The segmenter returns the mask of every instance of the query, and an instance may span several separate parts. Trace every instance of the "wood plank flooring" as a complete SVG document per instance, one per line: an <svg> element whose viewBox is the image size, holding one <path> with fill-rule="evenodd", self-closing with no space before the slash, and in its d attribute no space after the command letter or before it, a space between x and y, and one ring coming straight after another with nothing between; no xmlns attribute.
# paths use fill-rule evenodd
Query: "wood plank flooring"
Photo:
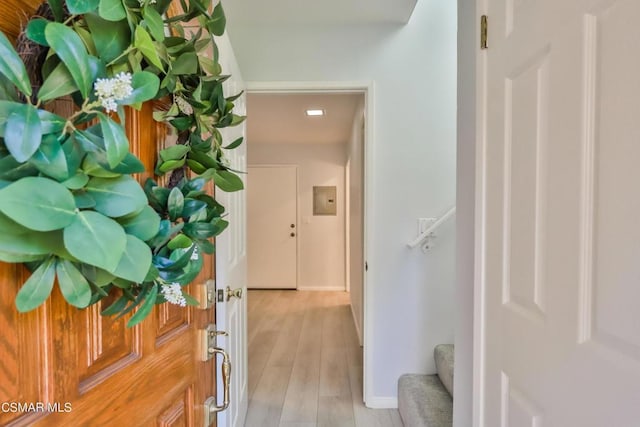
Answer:
<svg viewBox="0 0 640 427"><path fill-rule="evenodd" d="M268 290L251 290L248 294L249 388L249 406L245 427L403 427L402 421L396 409L367 409L362 402L362 350L359 345L349 304L349 294L344 292L323 292Z"/></svg>

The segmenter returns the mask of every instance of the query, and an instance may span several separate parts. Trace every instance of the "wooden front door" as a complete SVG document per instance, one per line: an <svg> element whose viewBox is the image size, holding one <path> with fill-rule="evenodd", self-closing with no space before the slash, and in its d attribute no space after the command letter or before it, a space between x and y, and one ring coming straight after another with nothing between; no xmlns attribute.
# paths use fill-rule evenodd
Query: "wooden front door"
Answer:
<svg viewBox="0 0 640 427"><path fill-rule="evenodd" d="M199 426L203 424L203 402L207 397L215 395L214 361L200 362L197 351L197 330L215 321L215 309L183 308L168 304L159 305L143 323L133 328L125 326L128 317L117 320L99 315L108 300L84 310L77 310L66 303L56 287L46 305L23 315L15 309L14 300L19 287L30 273L19 265L0 263L0 425L17 426ZM152 120L152 105L146 105L141 112L129 111L127 121L131 150L141 159L148 170L153 170L160 139L165 132ZM38 0L1 0L0 5L0 29L14 38L20 26L39 4ZM195 283L201 283L214 276L214 259L206 256L203 270Z"/></svg>

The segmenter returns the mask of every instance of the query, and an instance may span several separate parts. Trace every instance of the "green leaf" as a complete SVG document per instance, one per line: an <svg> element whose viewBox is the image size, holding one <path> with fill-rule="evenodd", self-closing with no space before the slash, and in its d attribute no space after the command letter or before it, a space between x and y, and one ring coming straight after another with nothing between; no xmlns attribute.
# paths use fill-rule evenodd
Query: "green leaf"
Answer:
<svg viewBox="0 0 640 427"><path fill-rule="evenodd" d="M0 211L18 223L33 230L42 231L49 231L63 228L70 224L76 217L75 204L72 193L61 184L47 178L39 177L25 177L0 190Z"/></svg>
<svg viewBox="0 0 640 427"><path fill-rule="evenodd" d="M160 82L159 78L150 72L142 71L142 72L133 73L132 80L133 93L129 97L119 102L123 105L129 105L137 103L141 103L149 100L155 98L158 93Z"/></svg>
<svg viewBox="0 0 640 427"><path fill-rule="evenodd" d="M100 313L104 316L108 316L113 315L122 311L126 306L129 301L129 300L126 296L122 296L119 298Z"/></svg>
<svg viewBox="0 0 640 427"><path fill-rule="evenodd" d="M241 145L243 141L243 137L240 137L228 145L222 148L227 149L234 149Z"/></svg>
<svg viewBox="0 0 640 427"><path fill-rule="evenodd" d="M169 218L174 221L181 216L184 206L184 197L182 193L179 188L176 187L172 189L168 199L168 208Z"/></svg>
<svg viewBox="0 0 640 427"><path fill-rule="evenodd" d="M159 152L160 157L165 161L182 159L190 150L190 146L186 145L175 145L164 149Z"/></svg>
<svg viewBox="0 0 640 427"><path fill-rule="evenodd" d="M94 199L89 195L84 192L79 192L74 194L74 199L77 209L91 209L95 207L96 203Z"/></svg>
<svg viewBox="0 0 640 427"><path fill-rule="evenodd" d="M226 192L233 192L238 191L244 189L244 185L240 177L233 173L228 171L216 171L214 175L214 182L217 187Z"/></svg>
<svg viewBox="0 0 640 427"><path fill-rule="evenodd" d="M70 262L66 260L62 260L57 263L56 272L60 289L66 301L73 306L80 308L84 308L88 306L92 295L91 288L87 280L75 266Z"/></svg>
<svg viewBox="0 0 640 427"><path fill-rule="evenodd" d="M216 227L210 223L202 222L197 222L193 223L189 223L185 224L183 230L186 235L192 237L193 239L200 240L206 239L214 236L216 231Z"/></svg>
<svg viewBox="0 0 640 427"><path fill-rule="evenodd" d="M46 27L50 21L42 18L34 18L29 21L26 28L25 33L28 38L38 44L48 47L48 44L45 37L44 32Z"/></svg>
<svg viewBox="0 0 640 427"><path fill-rule="evenodd" d="M87 175L95 177L106 178L116 178L122 175L119 173L113 172L102 167L98 162L94 153L90 153L86 155L86 156L82 164L82 169Z"/></svg>
<svg viewBox="0 0 640 427"><path fill-rule="evenodd" d="M146 170L144 165L136 156L131 153L127 153L125 157L118 165L113 168L108 168L108 164L106 162L106 158L103 165L112 171L121 174L131 174L144 172ZM101 164L103 163L101 159L98 159Z"/></svg>
<svg viewBox="0 0 640 427"><path fill-rule="evenodd" d="M126 247L117 267L113 273L118 277L138 283L143 283L151 265L152 255L150 247L141 240L131 235L126 235L127 241Z"/></svg>
<svg viewBox="0 0 640 427"><path fill-rule="evenodd" d="M108 21L119 21L125 19L127 16L126 12L121 0L100 0L99 8L98 8L100 17Z"/></svg>
<svg viewBox="0 0 640 427"><path fill-rule="evenodd" d="M64 244L69 252L80 261L103 269L112 272L116 269L126 246L126 235L123 228L115 221L99 213L91 211L81 211L70 225L64 229Z"/></svg>
<svg viewBox="0 0 640 427"><path fill-rule="evenodd" d="M207 28L209 32L216 36L220 36L224 33L226 25L226 19L221 3L217 3L219 4L214 8L211 19L207 23Z"/></svg>
<svg viewBox="0 0 640 427"><path fill-rule="evenodd" d="M27 104L23 104L21 108L16 109L8 118L4 134L5 142L6 147L16 160L20 162L25 162L34 154L41 144L42 138L42 125L36 108Z"/></svg>
<svg viewBox="0 0 640 427"><path fill-rule="evenodd" d="M64 20L64 13L63 0L47 0L48 3L54 15L56 21L61 22Z"/></svg>
<svg viewBox="0 0 640 427"><path fill-rule="evenodd" d="M85 20L90 30L97 50L100 57L105 63L110 63L120 56L129 46L131 38L131 31L126 19L116 22L110 22L105 20L94 14L85 14Z"/></svg>
<svg viewBox="0 0 640 427"><path fill-rule="evenodd" d="M129 151L129 143L123 126L115 122L108 116L100 112L98 115L106 149L108 164L112 168L118 165L126 156Z"/></svg>
<svg viewBox="0 0 640 427"><path fill-rule="evenodd" d="M95 200L96 204L95 210L110 217L119 217L139 211L147 205L147 198L139 184L131 176L121 176L117 178L92 178L85 188L88 194Z"/></svg>
<svg viewBox="0 0 640 427"><path fill-rule="evenodd" d="M65 64L61 63L46 77L38 92L38 99L44 102L70 94L77 91L78 88Z"/></svg>
<svg viewBox="0 0 640 427"><path fill-rule="evenodd" d="M42 304L49 296L53 287L55 276L55 258L51 257L37 268L26 282L25 282L16 296L16 308L21 312L26 312L34 309Z"/></svg>
<svg viewBox="0 0 640 427"><path fill-rule="evenodd" d="M198 64L199 66L198 58L195 52L187 52L180 55L173 63L171 68L171 72L175 75L179 75L196 74L198 71Z"/></svg>
<svg viewBox="0 0 640 427"><path fill-rule="evenodd" d="M137 237L141 240L146 241L154 237L158 233L160 226L160 216L149 206L145 206L142 210L134 215L125 217L118 220L120 224L124 227L126 233Z"/></svg>
<svg viewBox="0 0 640 427"><path fill-rule="evenodd" d="M161 42L165 40L164 27L164 23L161 15L151 6L147 5L143 10L143 17L151 34L154 39Z"/></svg>
<svg viewBox="0 0 640 427"><path fill-rule="evenodd" d="M159 165L157 169L159 173L157 174L163 174L168 172L182 167L185 163L185 159L181 159L179 160L171 160L164 162L163 163Z"/></svg>
<svg viewBox="0 0 640 427"><path fill-rule="evenodd" d="M169 250L174 250L180 248L190 248L193 243L193 241L188 237L183 234L179 234L171 240L169 241L168 246Z"/></svg>
<svg viewBox="0 0 640 427"><path fill-rule="evenodd" d="M61 145L56 136L52 134L49 134L43 139L42 143L36 152L30 160L30 163L34 165L39 171L46 175L59 181L64 181L69 178L69 174L66 157Z"/></svg>
<svg viewBox="0 0 640 427"><path fill-rule="evenodd" d="M66 3L68 9L70 13L75 15L82 14L94 11L98 6L100 0L67 0Z"/></svg>
<svg viewBox="0 0 640 427"><path fill-rule="evenodd" d="M89 180L89 176L81 172L77 172L75 175L62 182L64 186L72 190L77 190L83 188L87 184Z"/></svg>
<svg viewBox="0 0 640 427"><path fill-rule="evenodd" d="M21 59L4 33L0 32L0 58L2 59L0 62L0 73L8 79L23 93L28 96L31 96L32 92L31 84L25 66Z"/></svg>
<svg viewBox="0 0 640 427"><path fill-rule="evenodd" d="M164 68L159 56L156 48L150 36L146 30L142 27L138 26L135 31L134 38L134 47L136 47L151 64L164 71Z"/></svg>
<svg viewBox="0 0 640 427"><path fill-rule="evenodd" d="M186 219L196 214L207 207L207 205L204 201L189 199L185 200L184 208L182 213L182 217ZM205 216L206 218L206 213Z"/></svg>
<svg viewBox="0 0 640 427"><path fill-rule="evenodd" d="M92 84L91 76L92 74L87 53L84 45L81 39L74 31L63 24L57 23L50 23L45 30L45 36L47 41L51 47L66 66L78 88L83 98L87 98ZM78 3L83 1L79 0Z"/></svg>
<svg viewBox="0 0 640 427"><path fill-rule="evenodd" d="M158 285L154 283L151 288L149 292L146 296L144 303L140 306L138 310L127 323L127 327L132 327L136 325L145 319L149 315L155 304L158 294Z"/></svg>

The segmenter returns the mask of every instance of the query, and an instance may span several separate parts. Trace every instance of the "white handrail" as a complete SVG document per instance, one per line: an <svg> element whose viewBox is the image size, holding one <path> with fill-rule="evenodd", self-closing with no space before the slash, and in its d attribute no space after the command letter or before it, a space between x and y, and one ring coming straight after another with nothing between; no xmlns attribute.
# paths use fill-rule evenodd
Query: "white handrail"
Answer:
<svg viewBox="0 0 640 427"><path fill-rule="evenodd" d="M409 248L414 248L418 246L421 242L427 238L441 225L456 214L456 207L454 206L442 216L438 219L435 222L412 241L407 244Z"/></svg>

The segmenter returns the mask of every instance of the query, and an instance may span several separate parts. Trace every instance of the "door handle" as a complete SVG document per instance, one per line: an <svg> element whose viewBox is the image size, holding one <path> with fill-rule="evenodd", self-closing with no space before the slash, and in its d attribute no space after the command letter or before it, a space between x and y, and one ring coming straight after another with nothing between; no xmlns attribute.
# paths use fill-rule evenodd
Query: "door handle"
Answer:
<svg viewBox="0 0 640 427"><path fill-rule="evenodd" d="M237 288L232 290L228 285L226 288L226 300L228 301L233 297L240 299L242 298L242 294L243 292L242 288Z"/></svg>
<svg viewBox="0 0 640 427"><path fill-rule="evenodd" d="M228 354L224 349L217 347L209 347L209 352L216 355L218 354L222 355L223 359L222 366L221 365L223 384L223 401L222 405L218 405L215 397L210 397L205 400L205 425L210 425L212 424L216 414L228 408L230 401L230 391L231 365Z"/></svg>

